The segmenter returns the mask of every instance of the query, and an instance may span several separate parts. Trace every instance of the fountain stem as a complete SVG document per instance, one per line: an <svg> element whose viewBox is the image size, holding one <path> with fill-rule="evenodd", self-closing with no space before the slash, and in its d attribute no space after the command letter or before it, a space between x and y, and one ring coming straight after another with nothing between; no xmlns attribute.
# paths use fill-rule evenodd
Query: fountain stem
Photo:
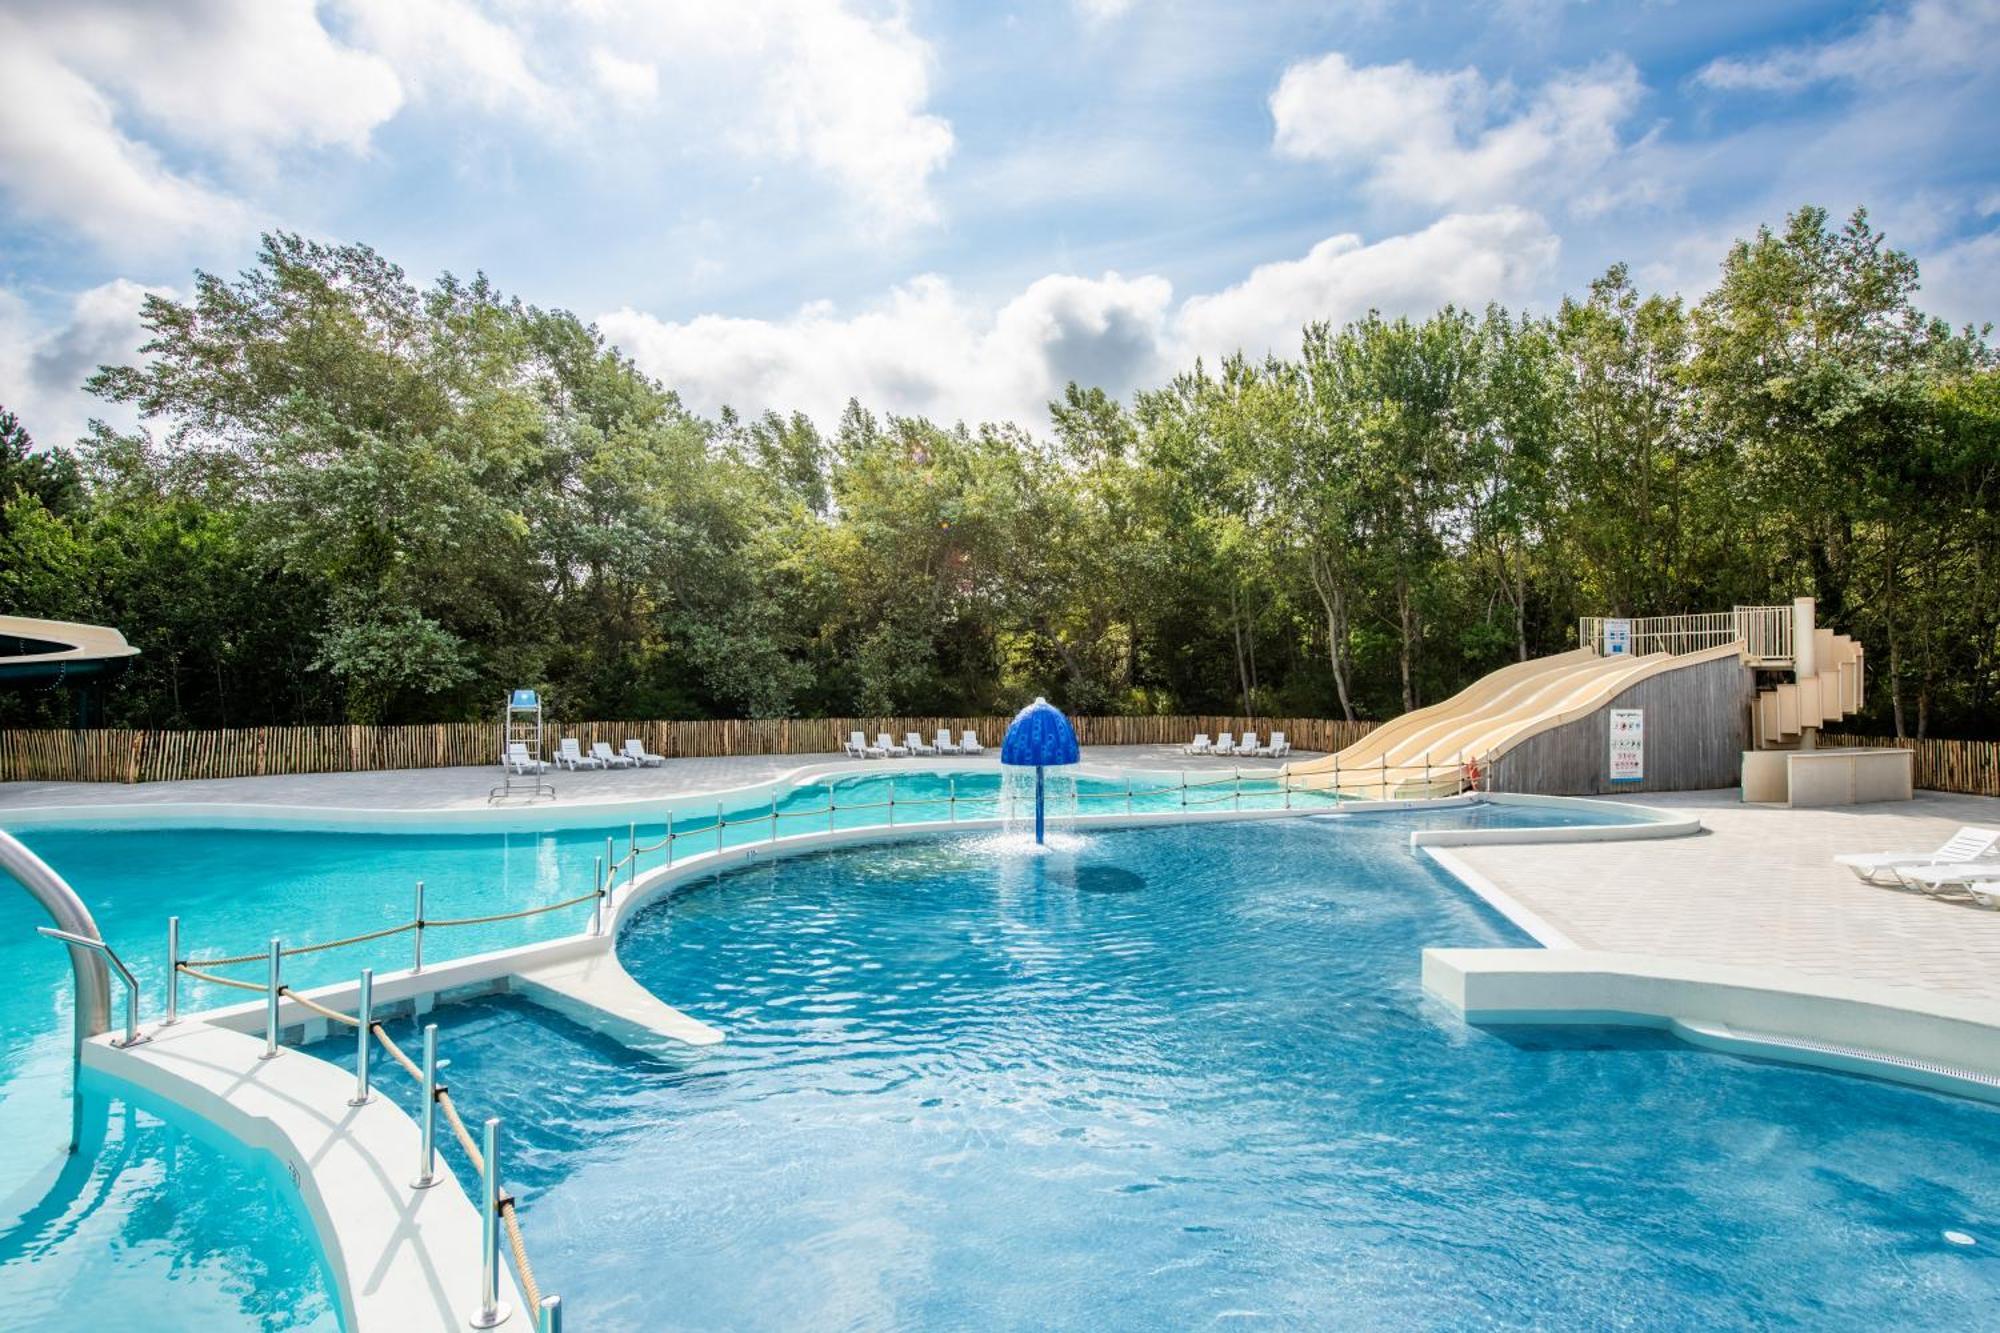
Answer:
<svg viewBox="0 0 2000 1333"><path fill-rule="evenodd" d="M1045 766L1037 765L1035 769L1035 840L1038 845L1045 844Z"/></svg>

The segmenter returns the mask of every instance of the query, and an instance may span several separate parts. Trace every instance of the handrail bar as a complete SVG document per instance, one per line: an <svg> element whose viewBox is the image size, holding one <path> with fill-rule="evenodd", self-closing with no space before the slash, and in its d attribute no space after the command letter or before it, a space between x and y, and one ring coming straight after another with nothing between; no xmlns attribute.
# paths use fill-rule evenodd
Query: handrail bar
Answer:
<svg viewBox="0 0 2000 1333"><path fill-rule="evenodd" d="M102 940L51 926L37 926L37 932L46 937L99 954L107 960L116 973L125 990L125 1038L121 1041L114 1040L114 1044L121 1047L136 1045L147 1039L138 1032L138 985L133 975L109 944Z"/></svg>

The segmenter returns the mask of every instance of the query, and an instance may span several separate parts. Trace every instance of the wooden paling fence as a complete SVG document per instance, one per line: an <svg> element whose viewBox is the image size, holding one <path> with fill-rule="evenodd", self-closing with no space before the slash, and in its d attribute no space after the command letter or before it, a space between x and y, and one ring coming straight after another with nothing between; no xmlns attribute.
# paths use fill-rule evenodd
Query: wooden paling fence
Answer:
<svg viewBox="0 0 2000 1333"><path fill-rule="evenodd" d="M1904 748L1915 751L1914 780L1918 788L1943 792L2000 797L2000 742L1939 739L1916 740L1824 733L1818 739L1822 747Z"/></svg>
<svg viewBox="0 0 2000 1333"><path fill-rule="evenodd" d="M356 772L497 764L501 743L498 721L391 726L306 726L177 731L121 729L0 731L0 781L144 782L332 772ZM576 737L584 750L600 739L620 750L627 738L638 738L650 751L671 757L715 757L741 755L821 755L838 752L854 730L871 740L884 731L899 742L911 730L928 740L943 726L956 737L972 729L989 748L999 745L1009 717L866 717L847 718L677 721L550 721L544 728L550 754L558 737ZM1200 732L1209 734L1284 731L1295 750L1335 751L1363 737L1374 724L1325 719L1203 716L1074 717L1080 742L1087 745L1178 745Z"/></svg>

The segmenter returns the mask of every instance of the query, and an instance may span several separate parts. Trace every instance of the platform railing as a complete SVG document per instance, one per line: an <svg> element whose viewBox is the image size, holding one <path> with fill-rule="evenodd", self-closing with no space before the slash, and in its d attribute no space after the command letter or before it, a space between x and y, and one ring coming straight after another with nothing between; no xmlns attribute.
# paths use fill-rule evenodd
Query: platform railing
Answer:
<svg viewBox="0 0 2000 1333"><path fill-rule="evenodd" d="M1628 653L1634 657L1663 652L1678 654L1706 651L1733 642L1743 643L1745 656L1758 665L1790 665L1794 652L1794 619L1791 605L1775 606L1736 606L1732 611L1624 619L1608 617L1580 617L1578 624L1578 645L1607 656L1610 624L1616 619L1628 627Z"/></svg>

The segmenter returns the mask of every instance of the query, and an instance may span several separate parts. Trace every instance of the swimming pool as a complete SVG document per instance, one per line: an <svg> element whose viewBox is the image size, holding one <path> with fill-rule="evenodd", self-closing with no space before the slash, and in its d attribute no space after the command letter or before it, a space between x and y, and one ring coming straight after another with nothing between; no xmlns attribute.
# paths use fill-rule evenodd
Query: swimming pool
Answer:
<svg viewBox="0 0 2000 1333"><path fill-rule="evenodd" d="M68 1116L70 977L64 952L33 934L44 918L26 893L0 892L0 957L11 983L0 990L0 1139L11 1146L0 1158L0 1321L13 1326L42 1319L64 1286L90 1285L95 1309L151 1311L170 1299L209 1329L330 1325L324 1277L296 1225L266 1218L275 1197L268 1166L189 1139L169 1108L93 1094L87 1124L108 1126L105 1145L61 1171ZM320 827L312 813L212 812L197 820L134 808L114 822L89 822L46 811L0 810L4 824L70 881L143 986L145 1022L156 1021L164 995L166 917L182 917L183 953L200 958L257 951L275 934L294 944L345 936L408 919L420 878L430 918L480 915L554 902L590 890L606 838L655 844L667 833L665 805L591 816L556 807L480 815L480 826L386 832ZM1000 776L993 771L947 774L896 766L778 790L776 834L995 817L1001 812ZM1261 809L1287 799L1267 778L1183 788L1179 774L1079 780L1085 810ZM762 792L673 802L677 857L772 837L771 796ZM591 909L583 905L524 920L426 932L430 962L569 935L586 928ZM286 980L301 986L348 979L366 965L389 971L411 963L408 935L286 961ZM229 1219L257 1218L275 1250L246 1246ZM184 1010L242 998L184 983ZM214 1202L239 1195L253 1205L234 1215ZM666 862L663 850L640 859L646 871Z"/></svg>
<svg viewBox="0 0 2000 1333"><path fill-rule="evenodd" d="M1423 995L1417 961L1423 945L1522 945L1523 937L1405 847L1410 828L1514 824L1542 813L1481 806L1472 810L1078 833L1071 851L1042 857L982 834L846 849L723 871L633 919L619 946L627 970L672 1003L728 1029L729 1044L684 1062L642 1057L519 1000L484 1000L437 1011L472 1113L507 1118L510 1170L545 1279L576 1316L606 1327L1189 1327L1223 1322L1344 1327L1993 1326L2000 1318L2000 1115L1991 1107L1885 1084L1704 1054L1650 1033L1473 1030ZM534 1082L497 1076L533 1064Z"/></svg>

